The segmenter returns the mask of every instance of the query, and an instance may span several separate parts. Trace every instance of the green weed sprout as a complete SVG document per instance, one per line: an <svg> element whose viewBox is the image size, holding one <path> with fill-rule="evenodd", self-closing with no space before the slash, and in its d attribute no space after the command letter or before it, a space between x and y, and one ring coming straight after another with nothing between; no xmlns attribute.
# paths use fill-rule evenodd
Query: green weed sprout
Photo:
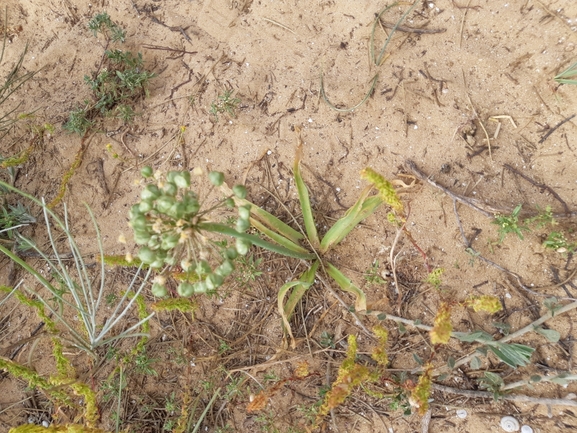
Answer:
<svg viewBox="0 0 577 433"><path fill-rule="evenodd" d="M501 244L507 235L507 234L512 233L517 235L519 239L524 240L523 231L529 231L528 227L524 225L520 225L519 219L519 215L522 208L520 203L512 212L510 215L497 215L491 223L498 225L499 239L498 243Z"/></svg>
<svg viewBox="0 0 577 433"><path fill-rule="evenodd" d="M577 62L575 62L562 72L554 77L555 81L560 84L570 84L577 85L577 71Z"/></svg>
<svg viewBox="0 0 577 433"><path fill-rule="evenodd" d="M560 253L571 253L577 250L577 244L568 242L564 234L561 232L554 231L549 234L547 238L543 243L544 248L552 249Z"/></svg>
<svg viewBox="0 0 577 433"><path fill-rule="evenodd" d="M219 95L216 101L213 101L210 108L210 112L215 118L218 123L218 115L225 113L234 118L236 117L236 110L241 101L237 98L232 98L233 90L226 90L223 95Z"/></svg>
<svg viewBox="0 0 577 433"><path fill-rule="evenodd" d="M94 356L94 350L115 340L143 336L137 331L153 314L142 319L117 335L113 335L113 331L117 325L123 321L130 311L138 294L146 287L151 271L147 272L139 283L139 272L133 278L128 288L110 312L105 302L106 277L100 232L90 208L87 208L96 230L96 239L100 254L100 273L97 285L93 284L94 278L90 276L81 252L71 231L67 212L64 206L64 220L60 219L53 211L48 208L43 200L39 200L4 182L0 182L0 187L17 194L41 207L52 253L45 253L31 240L15 233L19 242L31 248L50 265L54 278L54 282L50 281L35 268L22 259L14 252L0 243L0 251L30 274L48 291L48 295L27 287L27 291L36 297L53 316L56 322L62 325L66 331L62 338L74 346ZM71 265L65 262L55 242L59 234L63 234L71 254ZM78 317L81 325L81 329L71 321L70 317ZM107 317L103 324L100 317Z"/></svg>
<svg viewBox="0 0 577 433"><path fill-rule="evenodd" d="M147 88L149 81L156 75L145 70L141 53L133 54L129 51L125 51L118 49L108 49L111 42L125 42L125 32L115 23L111 20L109 14L105 12L95 16L88 25L94 36L103 35L106 41L106 45L102 60L98 70L83 78L93 93L93 100L84 100L84 106L73 110L64 126L66 130L82 136L96 126L98 116L116 117L127 123L132 121L136 115L130 104L137 98L148 95Z"/></svg>

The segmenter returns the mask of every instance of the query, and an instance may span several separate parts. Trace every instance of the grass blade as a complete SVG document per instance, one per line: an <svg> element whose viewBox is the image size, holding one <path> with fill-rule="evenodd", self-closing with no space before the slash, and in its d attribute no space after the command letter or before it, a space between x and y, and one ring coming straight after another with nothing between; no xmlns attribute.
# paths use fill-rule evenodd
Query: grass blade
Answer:
<svg viewBox="0 0 577 433"><path fill-rule="evenodd" d="M267 236L272 240L285 247L296 252L306 254L310 252L300 245L295 243L283 236L269 229L263 224L259 221L253 218L250 218L251 225L263 234Z"/></svg>
<svg viewBox="0 0 577 433"><path fill-rule="evenodd" d="M257 236L245 233L240 233L233 228L223 224L205 222L197 224L199 229L218 233L246 240L257 246L276 253L289 257L306 260L310 260L316 258L316 255L307 252L306 254L294 251L282 246L271 243Z"/></svg>
<svg viewBox="0 0 577 433"><path fill-rule="evenodd" d="M339 112L351 112L363 105L369 98L372 94L376 85L377 81L379 77L379 74L376 74L373 78L371 82L371 86L362 100L358 103L352 107L346 108L339 108L332 104L328 98L325 91L323 74L321 71L321 77L320 88L321 96L327 105L332 109Z"/></svg>
<svg viewBox="0 0 577 433"><path fill-rule="evenodd" d="M344 216L339 219L324 236L320 245L320 253L325 253L344 239L355 226L374 212L378 207L384 203L383 199L379 196L375 196L367 197L373 186L368 186L363 190L359 199L352 207L348 209Z"/></svg>
<svg viewBox="0 0 577 433"><path fill-rule="evenodd" d="M303 144L300 135L300 129L295 128L298 135L298 146L297 146L293 168L294 177L297 189L303 217L305 228L309 242L311 243L312 247L316 249L319 245L319 240L317 231L312 212L308 191L306 185L303 180L300 168L300 163L303 153Z"/></svg>
<svg viewBox="0 0 577 433"><path fill-rule="evenodd" d="M347 278L344 274L333 265L327 262L326 264L325 262L327 274L335 280L342 290L351 293L355 296L355 312L362 312L367 310L366 301L366 296L363 291L354 285L351 280Z"/></svg>
<svg viewBox="0 0 577 433"><path fill-rule="evenodd" d="M374 56L374 32L382 14L391 8L397 5L397 3L387 7L376 17L371 36L370 46L372 51L371 56L376 66L380 66L383 60L384 55L386 49L398 27L405 19L410 12L416 7L419 2L415 1L413 5L406 11L396 23L392 29L377 59Z"/></svg>
<svg viewBox="0 0 577 433"><path fill-rule="evenodd" d="M233 198L237 206L241 206L250 205L250 212L252 216L270 229L275 231L295 244L298 244L300 240L304 239L304 235L286 224L276 217L245 199L241 199L235 196L230 188L224 182L220 188L225 195Z"/></svg>
<svg viewBox="0 0 577 433"><path fill-rule="evenodd" d="M555 81L561 84L572 84L577 85L577 80L573 79L569 79L577 76L577 62L575 62L575 63L568 67L567 69L556 76L554 78Z"/></svg>
<svg viewBox="0 0 577 433"><path fill-rule="evenodd" d="M310 268L301 275L298 280L289 282L283 285L279 291L277 299L278 299L278 310L281 316L285 330L287 331L291 340L291 347L295 348L296 346L290 325L289 320L293 313L298 303L312 284L319 265L319 261L315 261ZM285 305L284 303L284 299L286 295L291 288L293 289Z"/></svg>

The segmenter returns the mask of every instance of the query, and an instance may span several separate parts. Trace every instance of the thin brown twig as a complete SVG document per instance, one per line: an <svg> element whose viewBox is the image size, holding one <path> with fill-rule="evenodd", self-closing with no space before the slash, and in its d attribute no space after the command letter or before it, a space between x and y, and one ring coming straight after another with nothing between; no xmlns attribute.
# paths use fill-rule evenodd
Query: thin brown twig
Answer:
<svg viewBox="0 0 577 433"><path fill-rule="evenodd" d="M409 33L422 34L433 34L446 32L446 29L443 28L439 29L415 28L406 26L398 25L391 23L386 22L380 19L380 24L384 27L390 29L394 28L398 31Z"/></svg>
<svg viewBox="0 0 577 433"><path fill-rule="evenodd" d="M539 404L551 406L568 406L577 407L577 400L544 398L525 396L527 395L504 395L499 397L499 399L518 402L526 402L535 404ZM442 392L461 395L473 398L484 398L493 400L494 396L493 393L485 391L463 390L450 387L433 383L431 388Z"/></svg>
<svg viewBox="0 0 577 433"><path fill-rule="evenodd" d="M436 188L438 188L454 200L455 200L470 207L488 217L492 217L496 214L505 212L501 209L497 209L479 202L478 200L462 196L452 192L450 190L434 181L417 167L416 163L411 160L407 160L405 163L412 173L421 180L428 183Z"/></svg>
<svg viewBox="0 0 577 433"><path fill-rule="evenodd" d="M466 7L465 8L465 12L464 12L460 28L460 39L459 48L462 48L462 44L464 28L465 20L469 9L470 3L471 5L471 0L469 0Z"/></svg>
<svg viewBox="0 0 577 433"><path fill-rule="evenodd" d="M561 203L564 208L566 213L569 214L570 210L566 202L550 187L545 184L537 182L513 167L508 164L504 164L504 167L510 171L526 180L530 183L538 188L543 189L548 191Z"/></svg>
<svg viewBox="0 0 577 433"><path fill-rule="evenodd" d="M565 123L569 121L574 118L577 114L573 114L560 122L553 127L549 129L549 130L537 143L541 144L551 135L560 127Z"/></svg>

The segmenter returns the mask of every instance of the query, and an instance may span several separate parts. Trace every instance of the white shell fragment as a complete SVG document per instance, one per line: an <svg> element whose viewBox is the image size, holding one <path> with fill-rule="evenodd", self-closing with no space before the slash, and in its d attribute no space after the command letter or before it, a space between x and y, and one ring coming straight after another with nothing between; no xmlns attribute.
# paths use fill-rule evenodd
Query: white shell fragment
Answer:
<svg viewBox="0 0 577 433"><path fill-rule="evenodd" d="M518 420L511 416L506 416L501 419L501 420L500 424L502 429L507 432L515 432L519 431L520 427Z"/></svg>
<svg viewBox="0 0 577 433"><path fill-rule="evenodd" d="M523 425L521 428L521 433L533 433L534 431L531 427L527 425Z"/></svg>
<svg viewBox="0 0 577 433"><path fill-rule="evenodd" d="M456 411L456 416L461 419L465 419L467 416L467 411L463 409L460 409Z"/></svg>

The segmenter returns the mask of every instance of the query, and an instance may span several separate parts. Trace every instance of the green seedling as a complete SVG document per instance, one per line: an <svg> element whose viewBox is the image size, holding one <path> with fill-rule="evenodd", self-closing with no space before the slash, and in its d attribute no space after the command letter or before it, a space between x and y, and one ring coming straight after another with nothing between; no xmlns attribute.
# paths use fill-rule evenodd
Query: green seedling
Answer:
<svg viewBox="0 0 577 433"><path fill-rule="evenodd" d="M554 77L555 81L560 84L570 84L577 85L577 62L571 65L565 70L559 74Z"/></svg>
<svg viewBox="0 0 577 433"><path fill-rule="evenodd" d="M124 51L116 48L108 49L110 43L125 42L125 33L105 12L95 16L88 25L94 36L102 35L106 42L104 54L98 70L83 78L93 94L92 100L85 100L83 106L73 110L64 126L66 130L83 136L98 125L102 117L114 117L122 120L126 123L131 122L136 115L132 105L138 98L148 95L148 83L155 75L145 69L141 53L133 54L129 51Z"/></svg>
<svg viewBox="0 0 577 433"><path fill-rule="evenodd" d="M369 268L365 271L363 276L366 282L369 284L377 285L386 284L386 280L381 277L380 270L380 265L378 260L374 260Z"/></svg>
<svg viewBox="0 0 577 433"><path fill-rule="evenodd" d="M237 268L234 275L236 280L241 287L246 287L255 281L259 277L264 273L260 270L263 258L259 258L255 260L253 255L249 255L245 257L239 257L236 262Z"/></svg>
<svg viewBox="0 0 577 433"><path fill-rule="evenodd" d="M498 232L499 234L499 238L498 242L500 245L508 234L512 233L517 235L519 239L524 240L523 231L529 231L528 227L524 225L520 225L519 219L519 215L523 206L520 204L514 209L510 215L497 215L492 222L499 226Z"/></svg>
<svg viewBox="0 0 577 433"><path fill-rule="evenodd" d="M546 248L554 250L560 253L571 253L577 250L577 244L568 242L565 236L562 232L551 232L543 243L542 245Z"/></svg>
<svg viewBox="0 0 577 433"><path fill-rule="evenodd" d="M218 96L217 100L213 101L210 108L210 112L215 118L218 123L218 114L227 114L234 119L236 116L236 111L241 101L237 98L232 98L233 90L227 90L223 94Z"/></svg>

